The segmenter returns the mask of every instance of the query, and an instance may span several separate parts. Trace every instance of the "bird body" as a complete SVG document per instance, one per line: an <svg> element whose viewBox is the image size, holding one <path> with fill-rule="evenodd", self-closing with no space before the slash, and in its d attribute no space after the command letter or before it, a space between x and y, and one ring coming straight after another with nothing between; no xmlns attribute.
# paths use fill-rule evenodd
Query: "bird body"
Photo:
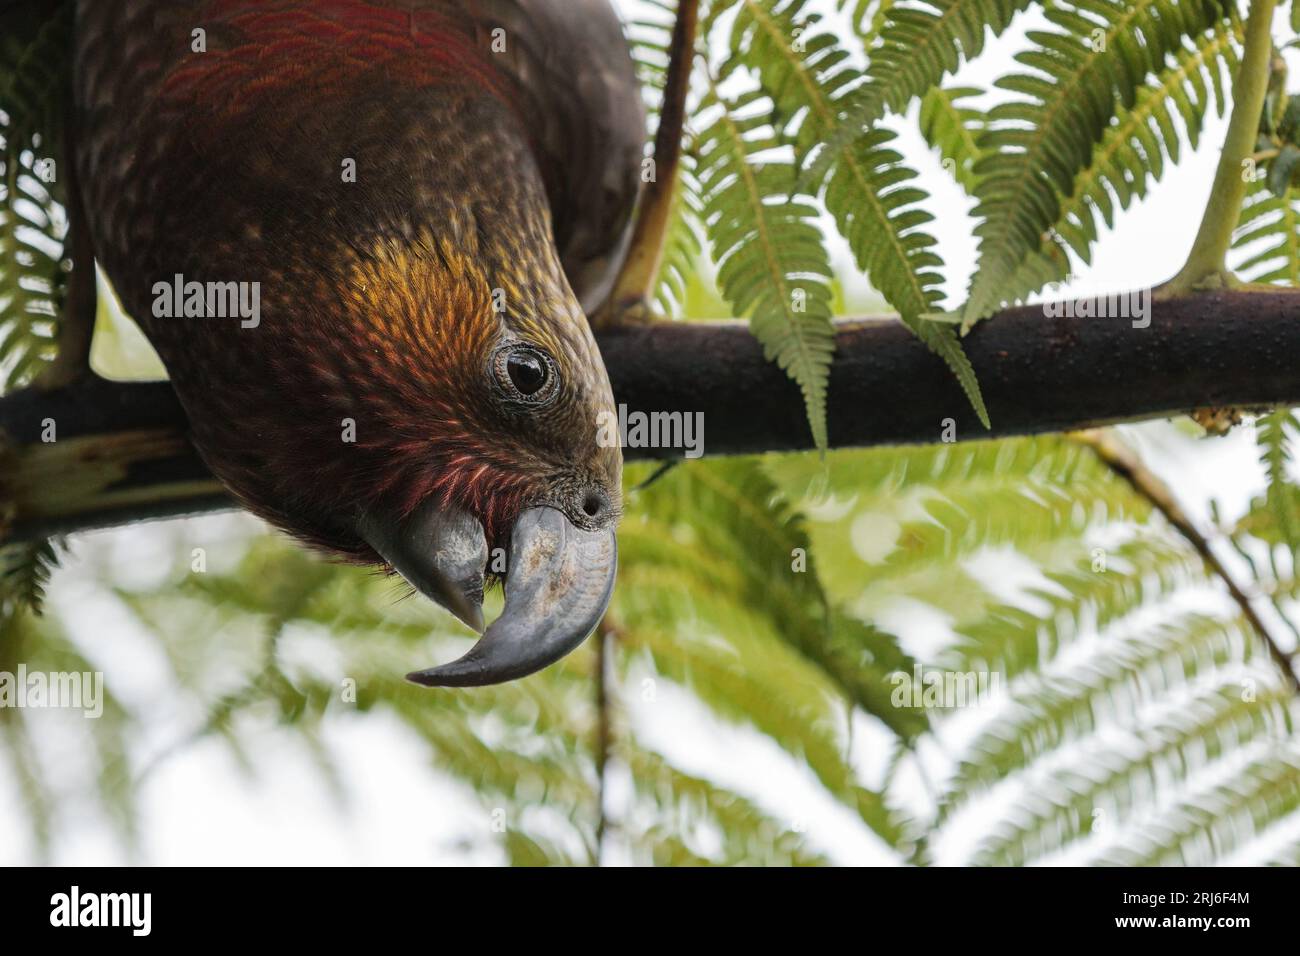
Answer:
<svg viewBox="0 0 1300 956"><path fill-rule="evenodd" d="M635 197L644 129L638 92L620 26L605 0L128 0L115 4L82 0L77 7L73 137L77 173L96 257L163 360L193 427L194 442L212 469L250 509L319 549L362 562L387 563L468 620L482 586L462 567L465 595L450 593L445 543L428 535L468 534L490 546L513 547L512 530L527 509L558 510L577 534L612 533L620 502L621 452L595 442L597 417L614 403L586 315L608 288L620 260ZM155 308L162 288L185 280L255 289L260 312L255 323L218 316L180 317Z"/></svg>

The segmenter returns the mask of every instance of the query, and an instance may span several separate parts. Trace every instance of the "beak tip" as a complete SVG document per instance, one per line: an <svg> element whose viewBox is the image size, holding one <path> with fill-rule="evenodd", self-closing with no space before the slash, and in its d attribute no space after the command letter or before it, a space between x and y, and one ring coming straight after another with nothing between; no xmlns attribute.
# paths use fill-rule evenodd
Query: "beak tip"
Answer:
<svg viewBox="0 0 1300 956"><path fill-rule="evenodd" d="M440 686L435 676L436 667L428 670L411 672L405 675L406 680L415 684L426 687L435 687Z"/></svg>
<svg viewBox="0 0 1300 956"><path fill-rule="evenodd" d="M465 601L457 607L449 608L450 612L460 621L480 636L485 630L485 622L481 604Z"/></svg>

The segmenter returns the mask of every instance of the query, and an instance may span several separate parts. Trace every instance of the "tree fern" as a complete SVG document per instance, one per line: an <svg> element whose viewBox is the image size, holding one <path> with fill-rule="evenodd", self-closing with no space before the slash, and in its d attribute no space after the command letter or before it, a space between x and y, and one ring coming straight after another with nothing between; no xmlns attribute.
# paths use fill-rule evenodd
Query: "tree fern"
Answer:
<svg viewBox="0 0 1300 956"><path fill-rule="evenodd" d="M1192 794L1167 814L1160 831L1128 836L1114 843L1100 858L1099 863L1122 866L1204 865L1209 861L1223 858L1240 847L1244 839L1266 829L1269 823L1295 811L1300 805L1300 754L1294 745L1279 744L1269 747L1222 782L1216 782Z"/></svg>
<svg viewBox="0 0 1300 956"><path fill-rule="evenodd" d="M1137 813L1141 794L1159 789L1165 780L1209 759L1219 759L1255 741L1286 732L1289 691L1273 685L1259 698L1245 699L1240 684L1231 681L1206 687L1133 731L1137 746L1110 756L1096 745L1082 754L1089 762L1105 760L1108 773L1099 777L1063 763L1036 779L1016 813L981 842L973 862L1014 866L1028 861L1029 854L1055 850L1065 842L1064 837L1084 838L1106 833L1112 816Z"/></svg>
<svg viewBox="0 0 1300 956"><path fill-rule="evenodd" d="M1234 263L1242 278L1254 282L1293 286L1300 285L1300 198L1292 187L1280 197L1273 194L1263 180L1256 179L1250 186L1233 240Z"/></svg>
<svg viewBox="0 0 1300 956"><path fill-rule="evenodd" d="M27 383L53 355L67 268L62 245L68 225L60 202L62 189L58 173L63 112L66 106L67 72L64 68L71 35L72 3L19 5L0 14L0 375L6 389Z"/></svg>
<svg viewBox="0 0 1300 956"><path fill-rule="evenodd" d="M923 0L911 6L892 5L880 31L878 44L869 48L868 84L858 96L862 103L848 117L848 125L864 126L874 122L886 111L901 112L911 101L938 86L944 76L954 73L963 62L979 56L989 35L997 36L1004 32L1017 14L1031 5L1032 0Z"/></svg>
<svg viewBox="0 0 1300 956"><path fill-rule="evenodd" d="M927 92L921 100L919 115L919 124L922 135L929 146L938 151L944 166L968 193L973 193L976 181L972 168L979 156L977 139L984 123L984 112L962 105L960 101L981 95L982 91L969 87L946 89L936 87Z"/></svg>
<svg viewBox="0 0 1300 956"><path fill-rule="evenodd" d="M694 278L704 253L701 188L696 175L696 158L691 145L684 148L677 174L677 184L673 195L669 224L666 231L662 260L656 285L655 300L663 314L674 317L683 317L689 285Z"/></svg>
<svg viewBox="0 0 1300 956"><path fill-rule="evenodd" d="M813 181L821 181L848 143L868 131L890 110L901 111L913 100L938 87L945 75L955 72L962 62L979 56L988 34L1000 35L1010 24L1016 13L1028 7L1033 0L923 0L907 7L896 3L881 4L869 17L866 4L859 4L851 17L866 47L868 62L867 81L845 98L843 114L815 154L807 175Z"/></svg>
<svg viewBox="0 0 1300 956"><path fill-rule="evenodd" d="M1267 501L1282 541L1293 554L1300 554L1300 494L1288 471L1294 460L1294 444L1300 424L1293 409L1280 409L1256 419L1256 431L1261 461L1265 468L1268 482Z"/></svg>
<svg viewBox="0 0 1300 956"><path fill-rule="evenodd" d="M688 284L703 254L702 208L692 133L684 128L682 148L665 236L659 275L655 283L654 300L660 311L667 316L680 317L684 311ZM664 83L670 58L675 4L664 0L646 0L649 17L637 19L630 24L629 44L639 77L646 92L648 135L651 139L657 127ZM651 143L647 142L647 153L651 152Z"/></svg>
<svg viewBox="0 0 1300 956"><path fill-rule="evenodd" d="M958 645L964 659L998 670L1008 679L1036 671L1082 636L1088 627L1104 628L1137 608L1160 602L1203 580L1204 572L1198 557L1184 544L1145 534L1103 551L1106 569L1098 572L1098 558L1088 548L1071 567L1046 571L1042 586L1029 589L1025 597L1036 605L1031 611L1021 603L1002 603L989 608L983 616L960 627ZM1026 551L1042 551L1031 546Z"/></svg>
<svg viewBox="0 0 1300 956"><path fill-rule="evenodd" d="M892 672L909 669L913 661L897 647L896 639L862 622L836 617L822 590L816 564L809 557L810 544L799 517L779 489L751 461L724 464L661 480L638 499L638 513L670 526L694 514L705 513L715 516L709 527L695 530L689 550L727 556L730 581L719 581L729 594L772 619L782 640L823 669L843 695L908 738L925 728L924 714L889 704L886 677ZM639 546L639 531L628 544L636 561L680 569L685 547L653 548L653 557Z"/></svg>
<svg viewBox="0 0 1300 956"><path fill-rule="evenodd" d="M0 12L0 110L7 114L12 143L6 150L23 149L34 134L43 134L52 149L57 147L67 100L69 72L66 68L72 35L74 0L57 0L51 3L9 4Z"/></svg>
<svg viewBox="0 0 1300 956"><path fill-rule="evenodd" d="M33 167L42 161L30 150L5 153L0 166L0 368L5 390L27 383L54 354L67 273L63 242L67 227L65 215L48 185L39 179ZM0 137L6 134L0 125Z"/></svg>
<svg viewBox="0 0 1300 956"><path fill-rule="evenodd" d="M1034 48L1017 56L1018 62L1033 71L1001 78L996 86L1021 97L994 107L979 142L983 156L976 168L979 259L963 313L964 329L992 313L1008 298L1008 289L1023 263L1039 249L1044 235L1061 219L1061 195L1070 195L1120 108L1133 109L1143 81L1181 49L1184 39L1198 37L1227 17L1229 7L1216 0L1176 4L1168 0L1090 0L1086 3L1053 5L1045 14L1056 30L1030 32Z"/></svg>
<svg viewBox="0 0 1300 956"><path fill-rule="evenodd" d="M1184 613L1188 594L1214 588L1195 552L1084 447L1058 438L872 452L832 453L826 476L797 458L772 462L780 485L807 502L810 537L832 600L847 602L858 613L879 617L901 599L921 601L950 620L958 638L921 660L945 673L996 672L1007 684L995 707L950 715L955 726L967 727L942 789L929 844L945 847L948 836L970 826L968 813L999 820L962 860L969 862L1029 862L1068 852L1081 860L1107 852L1093 832L1095 823L1132 833L1157 834L1162 817L1147 818L1160 795L1194 794L1200 774L1226 765L1233 733L1264 743L1290 740L1290 697L1278 672L1239 615ZM1012 600L995 599L981 578L961 576L960 569L980 566L1008 548L1029 558L1039 584L1026 585ZM1289 818L1284 803L1259 816L1258 830ZM949 740L948 713L929 710L937 735ZM1206 703L1189 709L1182 702L1188 694ZM1013 517L1018 496L1024 520Z"/></svg>
<svg viewBox="0 0 1300 956"><path fill-rule="evenodd" d="M925 319L938 302L941 260L934 249L936 240L922 229L933 218L919 206L927 194L915 185L916 176L892 147L893 134L878 130L859 140L844 142L825 188L825 204L868 278L915 333L949 365L986 428L989 420L973 371L952 329ZM861 77L848 63L848 55L829 33L813 33L818 18L803 15L803 3L784 0L740 0L732 26L729 68L752 67L772 102L777 122L801 158L835 130L840 101Z"/></svg>
<svg viewBox="0 0 1300 956"><path fill-rule="evenodd" d="M1012 706L992 719L971 744L951 780L944 810L974 795L981 784L992 784L1062 746L1067 741L1094 733L1116 714L1135 714L1144 702L1176 687L1200 671L1250 656L1250 640L1244 621L1225 623L1211 617L1192 614L1179 616L1163 626L1094 646L1082 661L1050 661L1041 673L1030 674L1012 690Z"/></svg>
<svg viewBox="0 0 1300 956"><path fill-rule="evenodd" d="M699 138L698 157L706 228L718 270L719 287L737 315L748 316L753 333L763 345L766 356L784 369L801 388L815 443L820 449L827 446L826 391L833 346L830 300L830 263L816 221L817 209L795 193L795 172L791 163L763 156L781 145L768 124L765 98L755 92L733 99L721 96L713 85L704 105L717 116Z"/></svg>
<svg viewBox="0 0 1300 956"><path fill-rule="evenodd" d="M0 546L0 625L4 625L23 610L40 611L50 575L58 563L62 543L61 539L40 539L32 542L12 542Z"/></svg>
<svg viewBox="0 0 1300 956"><path fill-rule="evenodd" d="M1061 214L1052 228L1086 264L1091 258L1091 249L1100 235L1098 216L1109 229L1114 227L1115 208L1126 209L1134 199L1144 198L1151 184L1163 176L1166 161L1175 165L1181 158L1182 139L1194 150L1212 106L1222 116L1227 104L1223 79L1237 70L1236 49L1241 40L1241 23L1234 18L1231 23L1222 23L1186 44L1169 63L1138 89L1133 107L1119 109L1116 120L1105 132L1086 167L1077 175L1072 190L1061 203Z"/></svg>

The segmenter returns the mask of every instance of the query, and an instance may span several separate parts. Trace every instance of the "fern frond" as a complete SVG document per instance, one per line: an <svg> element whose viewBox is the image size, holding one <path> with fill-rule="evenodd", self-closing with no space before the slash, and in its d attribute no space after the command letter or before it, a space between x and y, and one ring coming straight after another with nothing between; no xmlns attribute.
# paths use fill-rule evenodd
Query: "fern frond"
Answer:
<svg viewBox="0 0 1300 956"><path fill-rule="evenodd" d="M1263 180L1256 180L1250 186L1241 211L1237 228L1233 238L1234 265L1241 277L1247 281L1300 287L1300 195L1294 187L1289 187L1281 197L1274 195Z"/></svg>
<svg viewBox="0 0 1300 956"><path fill-rule="evenodd" d="M992 721L977 736L958 765L940 806L942 816L998 780L1027 767L1035 760L1071 741L1093 733L1120 713L1131 719L1139 707L1200 674L1250 659L1254 652L1253 636L1241 621L1226 622L1204 615L1186 615L1139 635L1106 642L1080 663L1059 662L1027 680L1024 687L1011 689L1012 707Z"/></svg>
<svg viewBox="0 0 1300 956"><path fill-rule="evenodd" d="M699 267L704 249L703 226L703 204L699 182L695 172L696 160L689 146L684 148L677 171L678 180L673 194L659 275L656 282L655 301L663 314L672 317L683 317L689 286Z"/></svg>
<svg viewBox="0 0 1300 956"><path fill-rule="evenodd" d="M870 48L879 36L888 21L888 13L900 0L837 0L837 9L847 12L848 19L855 32L861 39L865 47Z"/></svg>
<svg viewBox="0 0 1300 956"><path fill-rule="evenodd" d="M1026 796L1011 818L999 824L980 846L971 862L976 865L1021 865L1095 833L1103 833L1131 819L1143 807L1144 798L1172 778L1184 777L1262 738L1275 738L1289 729L1286 714L1291 694L1282 686L1267 688L1257 700L1246 696L1239 682L1229 681L1204 690L1125 732L1119 741L1103 745L1094 740L1080 755L1080 763L1104 763L1108 772L1099 778L1064 764L1033 778L1026 788Z"/></svg>
<svg viewBox="0 0 1300 956"><path fill-rule="evenodd" d="M10 543L0 546L0 625L10 621L14 616L25 611L40 613L50 575L58 563L63 544L61 539L52 538L29 542Z"/></svg>
<svg viewBox="0 0 1300 956"><path fill-rule="evenodd" d="M893 672L910 670L914 661L900 649L895 638L865 623L833 613L822 587L801 518L756 461L742 460L680 470L637 496L637 511L651 523L643 526L633 524L623 547L631 562L687 570L688 576L700 572L703 580L715 579L715 591L768 618L776 635L821 669L840 694L908 739L927 727L923 713L892 705L889 678ZM666 533L692 514L710 514L709 527L698 529L689 545L675 544ZM720 556L725 556L726 572L716 572ZM709 554L702 567L692 554Z"/></svg>
<svg viewBox="0 0 1300 956"><path fill-rule="evenodd" d="M67 268L63 242L67 229L66 215L47 184L38 179L33 167L42 161L31 150L5 153L0 158L0 383L2 392L24 385L55 355L60 316L66 288ZM0 138L8 132L0 125Z"/></svg>
<svg viewBox="0 0 1300 956"><path fill-rule="evenodd" d="M928 195L915 185L916 175L892 146L894 135L881 129L842 146L824 192L825 205L871 283L898 312L904 323L949 365L986 428L990 424L974 373L952 328L925 320L940 298L941 260L935 251L936 240L923 229L934 218L920 206ZM801 16L804 3L785 0L740 0L732 29L730 69L745 65L755 70L762 88L772 100L777 122L801 159L835 130L841 99L862 77L848 62L849 56L830 33L814 33L816 16Z"/></svg>
<svg viewBox="0 0 1300 956"><path fill-rule="evenodd" d="M868 55L867 81L845 97L841 115L826 135L823 148L816 150L806 176L812 182L821 182L848 144L868 131L890 111L902 111L912 100L938 88L945 75L955 72L962 62L975 58L982 52L987 35L999 36L1019 12L1029 6L1034 0L919 0L914 5L883 4L869 21L861 8L853 18Z"/></svg>
<svg viewBox="0 0 1300 956"><path fill-rule="evenodd" d="M1300 431L1300 421L1292 409L1279 409L1256 419L1256 434L1261 462L1264 466L1268 483L1266 498L1282 542L1294 554L1300 554L1300 512L1296 509L1300 496L1287 470L1294 460L1293 442Z"/></svg>
<svg viewBox="0 0 1300 956"><path fill-rule="evenodd" d="M0 14L0 381L5 391L27 383L54 355L67 271L63 242L67 230L58 167L68 86L73 3L64 2L50 5L20 4Z"/></svg>
<svg viewBox="0 0 1300 956"><path fill-rule="evenodd" d="M619 749L619 756L626 759L638 792L654 804L656 819L630 834L635 843L644 848L656 866L716 865L818 866L830 862L823 856L805 847L801 835L782 825L750 801L710 784L707 780L681 772L659 754L635 746ZM721 849L710 852L691 837L700 824L714 828L721 837Z"/></svg>
<svg viewBox="0 0 1300 956"><path fill-rule="evenodd" d="M1166 813L1154 814L1149 827L1129 833L1096 860L1101 865L1125 866L1202 865L1228 856L1248 838L1300 810L1300 755L1294 743L1276 742L1222 781L1206 786L1187 797Z"/></svg>
<svg viewBox="0 0 1300 956"><path fill-rule="evenodd" d="M791 163L762 157L782 146L768 124L766 99L756 92L733 99L720 96L712 79L705 107L717 115L698 140L698 176L703 193L705 226L718 268L718 286L737 316L746 316L768 359L776 362L801 388L816 447L827 446L826 392L833 347L829 256L816 223L817 209L795 193L795 172Z"/></svg>
<svg viewBox="0 0 1300 956"><path fill-rule="evenodd" d="M992 108L988 127L978 141L984 155L976 167L979 258L963 311L963 329L991 314L1007 300L1017 272L1040 248L1044 237L1061 218L1061 196L1069 196L1120 110L1136 106L1142 82L1182 49L1185 40L1201 36L1228 17L1233 5L1216 0L1176 3L1171 0L1091 0L1053 5L1045 14L1056 30L1030 32L1035 48L1017 56L1018 62L1032 71L1001 78L996 85L1020 97Z"/></svg>
<svg viewBox="0 0 1300 956"><path fill-rule="evenodd" d="M70 88L70 54L75 3L71 0L58 0L53 3L13 3L0 12L0 114L4 114L12 143L6 150L13 151L24 147L35 133L43 136L49 149L57 150Z"/></svg>
<svg viewBox="0 0 1300 956"><path fill-rule="evenodd" d="M960 101L981 95L983 91L969 87L946 89L935 87L922 97L919 114L919 124L922 135L928 145L939 153L944 166L968 193L973 193L976 181L972 168L979 156L977 139L984 125L984 111L962 106Z"/></svg>
<svg viewBox="0 0 1300 956"><path fill-rule="evenodd" d="M1115 207L1126 210L1135 199L1141 199L1164 173L1166 163L1176 164L1181 156L1183 136L1190 147L1195 148L1211 106L1221 116L1227 105L1224 76L1235 74L1242 31L1240 20L1234 17L1228 22L1219 24L1180 50L1173 63L1161 70L1140 89L1133 109L1121 109L1094 151L1089 165L1077 175L1072 192L1062 197L1058 219L1041 240L1038 251L1024 262L1004 291L1006 302L1017 302L1050 283L1066 280L1070 272L1069 249L1085 264L1091 261L1092 248L1100 234L1099 216L1108 229L1114 226Z"/></svg>
<svg viewBox="0 0 1300 956"><path fill-rule="evenodd" d="M945 663L960 672L974 668L997 669L1007 680L1042 667L1090 628L1102 629L1132 612L1155 603L1203 580L1204 569L1198 556L1186 545L1145 534L1113 549L1101 551L1105 564L1098 570L1096 558L1089 552L1068 570L1044 572L1050 585L1029 590L1024 597L1037 605L1032 611L1020 604L1003 604L993 608L978 620L960 627L961 642L944 655Z"/></svg>
<svg viewBox="0 0 1300 956"><path fill-rule="evenodd" d="M869 49L868 85L861 93L864 102L874 101L880 113L862 112L849 114L849 125L866 126L876 121L884 111L901 112L914 99L937 87L945 76L956 72L962 63L980 56L988 36L999 36L1007 29L1016 15L1031 5L1034 0L920 0L907 7L891 6L879 35L879 44Z"/></svg>

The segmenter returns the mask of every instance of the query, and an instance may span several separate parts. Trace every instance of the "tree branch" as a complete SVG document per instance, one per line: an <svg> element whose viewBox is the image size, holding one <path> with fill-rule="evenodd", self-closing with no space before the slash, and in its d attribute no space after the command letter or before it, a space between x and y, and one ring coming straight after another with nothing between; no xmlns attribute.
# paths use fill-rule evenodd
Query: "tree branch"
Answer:
<svg viewBox="0 0 1300 956"><path fill-rule="evenodd" d="M940 442L949 419L959 440L1061 431L1182 414L1204 406L1259 407L1300 404L1300 293L1280 291L1207 291L1153 303L1148 328L1133 328L1129 318L1048 318L1041 305L1006 310L975 329L964 341L992 416L993 430L984 431L946 366L894 318L840 321L828 395L830 445L836 447ZM168 383L114 383L93 379L43 394L29 390L0 398L0 538L25 539L136 520L232 506L186 439L186 418ZM725 455L810 449L813 445L798 388L764 354L744 323L665 322L609 328L597 335L618 401L634 412L703 412L705 454ZM628 459L678 457L681 448L627 448ZM47 420L55 424L57 442L42 442Z"/></svg>
<svg viewBox="0 0 1300 956"><path fill-rule="evenodd" d="M1289 655L1268 629L1245 592L1216 554L1211 543L1180 505L1171 489L1143 463L1140 457L1108 430L1097 429L1079 433L1072 437L1092 449L1099 459L1143 497L1147 499L1197 552L1210 571L1222 580L1233 600L1264 645L1292 692L1300 694L1300 680Z"/></svg>
<svg viewBox="0 0 1300 956"><path fill-rule="evenodd" d="M666 75L654 148L654 174L644 190L626 257L609 297L608 307L593 323L599 329L614 324L614 318L632 310L646 311L660 267L677 183L691 67L694 60L699 0L680 0L671 40L671 53Z"/></svg>

